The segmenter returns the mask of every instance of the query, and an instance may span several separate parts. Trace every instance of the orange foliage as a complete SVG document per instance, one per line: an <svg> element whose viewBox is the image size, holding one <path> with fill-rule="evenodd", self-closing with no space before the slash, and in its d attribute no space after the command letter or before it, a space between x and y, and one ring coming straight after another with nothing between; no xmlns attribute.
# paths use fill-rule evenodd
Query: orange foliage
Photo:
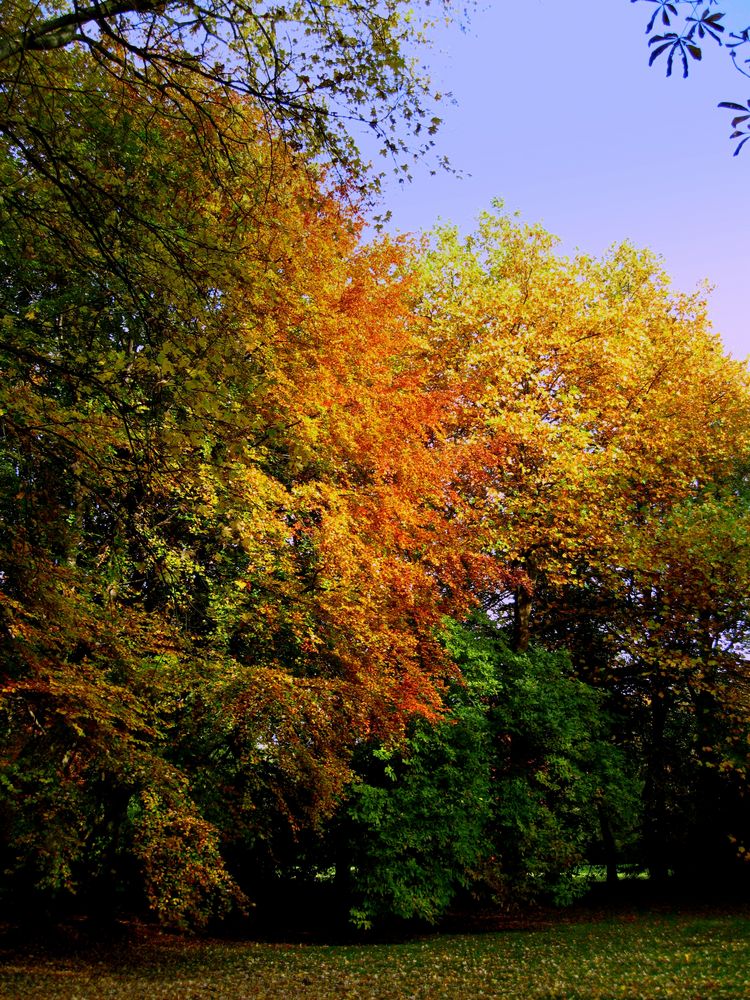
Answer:
<svg viewBox="0 0 750 1000"><path fill-rule="evenodd" d="M10 670L3 689L4 761L23 789L36 773L39 812L71 834L34 854L38 880L73 889L82 875L90 831L68 824L68 814L117 810L153 911L182 923L236 899L217 848L217 827L227 839L258 824L259 801L296 831L330 813L349 775L351 749L370 734L397 740L412 714L436 715L444 678L453 672L436 638L443 614L467 607L464 522L443 517L453 499L449 458L440 433L445 398L430 381L421 321L413 314L408 245L382 240L362 248L359 219L323 188L314 170L260 130L253 109L212 92L144 98L75 52L50 55L63 79L84 81L69 92L23 91L17 127L33 121L92 197L72 211L66 182L27 170L8 149L2 166L27 216L1 211L6 273L15 275L4 300L0 413L3 435L2 620ZM193 833L201 847L186 857L185 893L175 893L181 846ZM220 792L200 782L216 759L231 761ZM37 132L19 138L35 163ZM11 824L23 828L27 814L13 806Z"/></svg>

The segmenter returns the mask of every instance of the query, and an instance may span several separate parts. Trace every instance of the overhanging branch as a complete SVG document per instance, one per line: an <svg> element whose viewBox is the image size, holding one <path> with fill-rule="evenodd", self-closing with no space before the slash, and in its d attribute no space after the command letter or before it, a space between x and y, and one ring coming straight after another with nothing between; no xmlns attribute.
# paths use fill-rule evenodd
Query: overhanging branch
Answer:
<svg viewBox="0 0 750 1000"><path fill-rule="evenodd" d="M61 48L75 40L80 29L91 22L104 20L121 14L154 11L167 5L165 0L106 0L91 6L79 8L66 14L47 20L25 30L16 37L7 39L0 44L0 63L25 51L41 51Z"/></svg>

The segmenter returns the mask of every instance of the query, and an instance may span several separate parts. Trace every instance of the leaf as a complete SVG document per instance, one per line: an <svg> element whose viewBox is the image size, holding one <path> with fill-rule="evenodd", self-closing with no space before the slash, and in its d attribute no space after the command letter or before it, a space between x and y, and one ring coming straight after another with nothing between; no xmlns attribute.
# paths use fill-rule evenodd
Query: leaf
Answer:
<svg viewBox="0 0 750 1000"><path fill-rule="evenodd" d="M651 66L659 55L660 55L667 49L671 48L671 43L666 43L653 50L650 56L649 61L649 66Z"/></svg>

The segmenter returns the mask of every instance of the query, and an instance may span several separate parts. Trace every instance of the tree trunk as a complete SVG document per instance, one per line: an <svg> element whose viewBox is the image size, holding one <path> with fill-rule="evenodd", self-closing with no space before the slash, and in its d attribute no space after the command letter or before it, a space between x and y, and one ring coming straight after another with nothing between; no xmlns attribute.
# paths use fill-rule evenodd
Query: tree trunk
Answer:
<svg viewBox="0 0 750 1000"><path fill-rule="evenodd" d="M531 594L525 588L518 588L514 595L514 614L513 645L515 652L524 652L528 649L530 638L530 621L532 602Z"/></svg>
<svg viewBox="0 0 750 1000"><path fill-rule="evenodd" d="M528 649L530 641L530 625L536 567L533 553L527 557L523 566L528 582L524 585L517 587L514 591L513 620L513 647L516 652L524 652Z"/></svg>
<svg viewBox="0 0 750 1000"><path fill-rule="evenodd" d="M617 862L617 852L615 840L606 810L600 801L597 807L605 859L606 869L606 881L608 886L616 885L618 881Z"/></svg>
<svg viewBox="0 0 750 1000"><path fill-rule="evenodd" d="M661 692L664 697L659 697L656 691L651 703L651 727L644 790L644 846L650 878L655 881L666 881L669 870L669 836L667 814L667 772L666 751L664 735L668 709L666 692Z"/></svg>

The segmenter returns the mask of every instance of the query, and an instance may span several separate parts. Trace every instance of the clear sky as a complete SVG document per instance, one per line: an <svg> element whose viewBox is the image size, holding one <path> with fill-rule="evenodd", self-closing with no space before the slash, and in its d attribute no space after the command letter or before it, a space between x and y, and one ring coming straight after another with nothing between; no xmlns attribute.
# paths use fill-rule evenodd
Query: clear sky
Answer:
<svg viewBox="0 0 750 1000"><path fill-rule="evenodd" d="M611 244L626 239L660 253L677 289L691 291L705 278L713 285L709 313L728 350L737 357L750 356L750 142L738 157L733 157L729 112L715 107L722 100L745 101L750 95L750 81L733 69L727 52L706 41L703 63L692 63L690 78L667 77L659 63L649 70L645 28L654 5L626 0L497 0L478 5L464 33L454 25L440 33L427 61L435 84L452 92L456 104L443 104L444 123L437 145L465 175L460 179L417 167L411 185L387 184L385 200L393 215L391 230L414 232L431 228L439 218L467 229L496 196L528 222L540 222L561 239L561 252L603 253ZM748 0L724 0L720 6L736 29L750 24Z"/></svg>

